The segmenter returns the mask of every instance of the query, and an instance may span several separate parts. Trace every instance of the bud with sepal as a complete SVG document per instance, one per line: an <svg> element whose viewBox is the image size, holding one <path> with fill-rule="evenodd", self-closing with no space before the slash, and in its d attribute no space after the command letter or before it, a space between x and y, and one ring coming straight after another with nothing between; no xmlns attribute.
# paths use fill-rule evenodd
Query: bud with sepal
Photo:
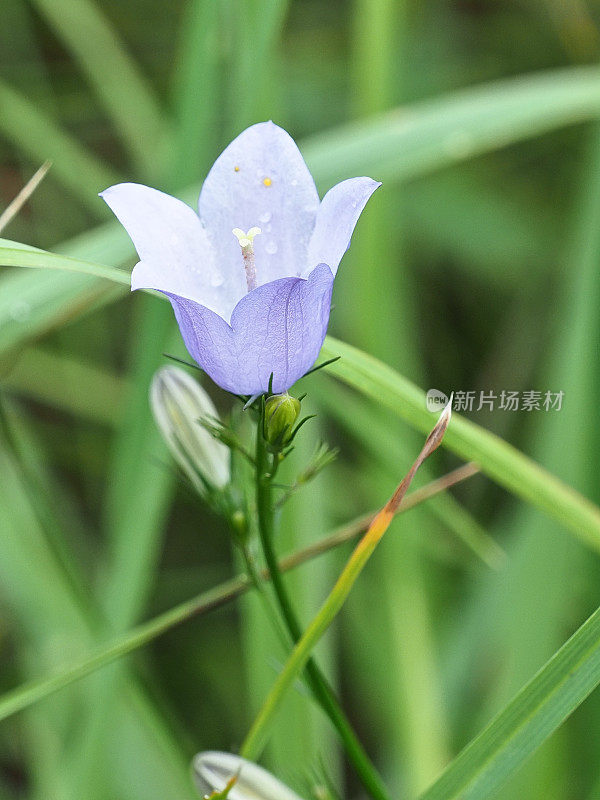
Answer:
<svg viewBox="0 0 600 800"><path fill-rule="evenodd" d="M265 401L263 427L265 439L273 449L280 450L288 444L293 437L295 424L300 413L300 401L287 393L272 395Z"/></svg>

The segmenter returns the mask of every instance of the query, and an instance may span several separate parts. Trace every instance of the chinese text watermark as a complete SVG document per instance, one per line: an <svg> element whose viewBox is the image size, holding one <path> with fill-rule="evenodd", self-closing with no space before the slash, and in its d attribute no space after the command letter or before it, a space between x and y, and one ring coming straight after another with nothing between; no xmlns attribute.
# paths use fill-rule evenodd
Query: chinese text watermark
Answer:
<svg viewBox="0 0 600 800"><path fill-rule="evenodd" d="M499 392L480 390L456 390L453 394L452 410L459 412L488 411L498 410L511 412L522 411L528 412L537 411L561 411L564 397L564 391L539 391L535 390L509 391L503 390ZM434 388L427 391L426 401L428 410L432 412L439 412L449 403L449 397L444 393Z"/></svg>

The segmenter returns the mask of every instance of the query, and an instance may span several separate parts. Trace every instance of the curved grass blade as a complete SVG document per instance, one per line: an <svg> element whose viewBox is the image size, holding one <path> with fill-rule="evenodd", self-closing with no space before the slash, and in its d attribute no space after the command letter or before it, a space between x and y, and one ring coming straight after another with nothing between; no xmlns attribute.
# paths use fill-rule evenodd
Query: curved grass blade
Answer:
<svg viewBox="0 0 600 800"><path fill-rule="evenodd" d="M600 550L600 508L555 477L508 443L472 422L455 415L443 444L462 458L479 464L483 472L512 493L564 524L568 529L596 550ZM331 337L327 337L321 353L324 358L341 355L341 359L329 367L329 374L341 380L377 402L389 408L397 415L419 430L426 432L431 424L431 413L427 410L425 393L385 364L355 348Z"/></svg>
<svg viewBox="0 0 600 800"><path fill-rule="evenodd" d="M49 252L20 243L0 238L0 263L4 266L17 266L21 267L53 269L78 273L106 279L126 286L130 285L131 279L130 274L123 270Z"/></svg>
<svg viewBox="0 0 600 800"><path fill-rule="evenodd" d="M422 794L420 800L449 800L459 797L463 800L480 800L487 797L539 747L588 696L600 682L600 609L598 609L545 665L476 739L467 746L429 789Z"/></svg>
<svg viewBox="0 0 600 800"><path fill-rule="evenodd" d="M149 85L129 55L106 19L91 0L31 0L35 6L67 46L79 63L108 112L121 138L140 171L148 176L156 173L156 164L160 162L160 149L164 143L165 124L160 107Z"/></svg>
<svg viewBox="0 0 600 800"><path fill-rule="evenodd" d="M374 517L349 558L329 594L296 643L282 670L273 685L240 750L240 755L252 761L259 758L272 731L273 722L289 689L308 661L312 652L344 605L355 583L398 511L409 487L420 466L440 445L451 419L451 400L442 412L435 426L428 435L420 452L389 500Z"/></svg>
<svg viewBox="0 0 600 800"><path fill-rule="evenodd" d="M537 136L553 129L598 117L600 113L600 70L596 67L576 67L549 71L471 87L440 97L399 108L378 117L352 123L326 133L321 133L303 142L303 153L319 184L325 188L349 174L372 174L380 180L406 180L505 146L516 141Z"/></svg>
<svg viewBox="0 0 600 800"><path fill-rule="evenodd" d="M98 218L106 214L97 196L98 192L119 180L118 172L105 165L68 134L47 114L4 82L0 81L0 133L12 141L17 148L38 162L49 159L53 162L52 180L57 179L85 204L88 209Z"/></svg>

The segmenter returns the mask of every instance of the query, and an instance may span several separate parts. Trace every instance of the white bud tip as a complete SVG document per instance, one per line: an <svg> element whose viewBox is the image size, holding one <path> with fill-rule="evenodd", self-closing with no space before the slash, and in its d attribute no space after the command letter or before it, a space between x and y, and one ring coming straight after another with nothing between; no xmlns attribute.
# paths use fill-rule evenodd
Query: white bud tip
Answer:
<svg viewBox="0 0 600 800"><path fill-rule="evenodd" d="M299 796L283 783L261 767L236 755L223 752L207 751L196 755L193 761L194 776L198 789L205 794L210 794L215 791L222 791L230 779L237 775L237 780L229 792L229 800L302 800Z"/></svg>

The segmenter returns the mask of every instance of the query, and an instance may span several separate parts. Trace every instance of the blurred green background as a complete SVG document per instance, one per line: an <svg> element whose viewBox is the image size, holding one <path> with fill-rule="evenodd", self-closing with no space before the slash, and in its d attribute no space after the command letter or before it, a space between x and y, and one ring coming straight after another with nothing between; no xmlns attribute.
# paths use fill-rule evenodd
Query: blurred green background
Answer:
<svg viewBox="0 0 600 800"><path fill-rule="evenodd" d="M298 140L323 194L336 180L366 173L383 182L360 221L336 282L331 332L385 361L425 389L565 392L561 412L473 411L472 419L507 439L598 502L600 183L600 71L597 67L600 7L584 0L413 2L386 0L187 0L2 0L0 11L0 209L7 205L46 157L54 162L49 174L3 237L129 269L136 254L96 193L118 180L137 180L192 200L213 160L235 135L252 122L272 118ZM165 350L185 356L168 307L152 296L130 296L90 276L2 268L0 276L0 690L67 665L113 635L233 575L240 567L225 528L177 478L150 417L146 391ZM319 652L361 737L397 799L422 790L598 604L600 571L597 556L559 526L478 476L453 492L396 521ZM194 798L188 762L201 749L236 750L285 658L258 603L249 597L174 629L143 650L0 724L0 797L12 800L154 800ZM318 413L293 457L299 469L320 436L341 449L339 460L285 509L279 551L288 552L385 501L417 452L419 438L384 411L321 374L311 380L306 406ZM594 694L499 794L503 798L600 798L600 697ZM317 796L329 779L343 797L360 796L361 789L343 759L327 721L299 686L277 726L264 762L303 796ZM347 546L303 567L288 579L304 621L315 612L348 553ZM457 465L442 452L419 480ZM231 400L214 390L215 401L226 414ZM498 562L490 534L507 554Z"/></svg>

